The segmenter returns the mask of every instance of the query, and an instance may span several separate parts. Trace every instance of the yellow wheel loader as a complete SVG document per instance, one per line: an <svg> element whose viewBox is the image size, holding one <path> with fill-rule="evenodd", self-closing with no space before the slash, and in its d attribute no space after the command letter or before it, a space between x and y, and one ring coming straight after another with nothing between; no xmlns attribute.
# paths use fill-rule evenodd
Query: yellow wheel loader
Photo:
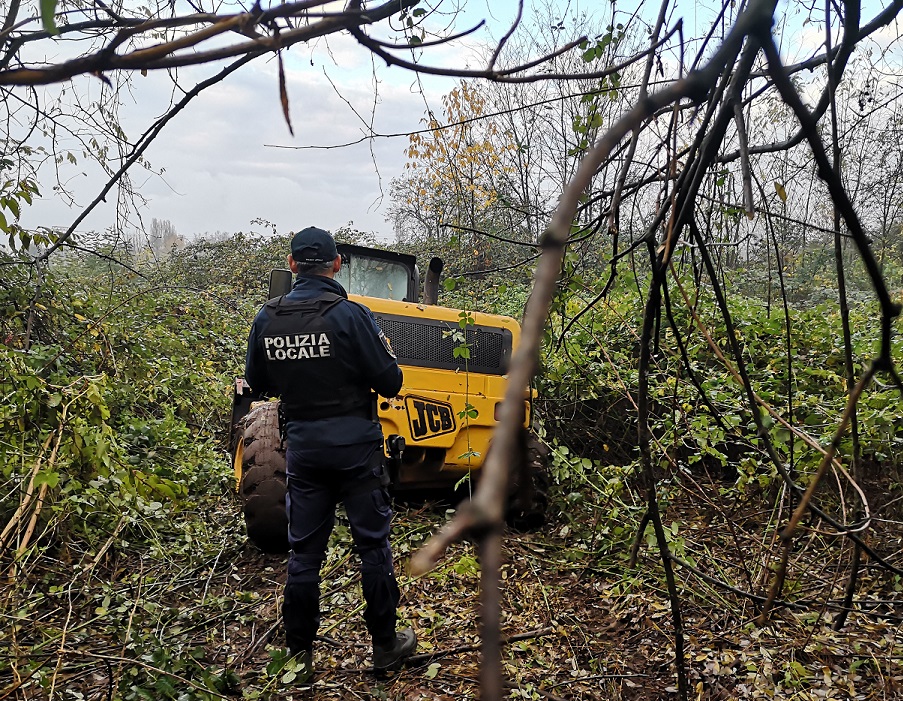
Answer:
<svg viewBox="0 0 903 701"><path fill-rule="evenodd" d="M367 306L386 335L404 373L404 384L397 398L379 399L376 409L383 431L392 489L395 494L454 488L467 475L476 480L489 450L507 379L508 365L520 336L520 326L513 318L436 306L442 262L438 257L430 261L420 298L421 277L414 256L341 243L338 248L344 264L336 276L351 298ZM250 541L264 552L287 551L287 520L285 512L285 451L280 437L277 401L252 401L241 377L235 383L230 437L236 480ZM508 522L519 529L536 528L544 523L547 504L545 451L527 430L531 419L530 393L525 387L523 449L513 483ZM273 270L270 277L269 299L289 292L293 280L289 270Z"/></svg>

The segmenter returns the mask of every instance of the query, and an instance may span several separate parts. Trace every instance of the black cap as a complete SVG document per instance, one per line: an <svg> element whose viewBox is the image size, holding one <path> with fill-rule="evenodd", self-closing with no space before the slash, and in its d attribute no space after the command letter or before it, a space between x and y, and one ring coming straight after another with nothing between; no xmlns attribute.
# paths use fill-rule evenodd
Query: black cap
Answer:
<svg viewBox="0 0 903 701"><path fill-rule="evenodd" d="M307 227L294 235L291 244L292 258L298 263L323 263L333 261L338 255L335 241L330 233L317 227Z"/></svg>

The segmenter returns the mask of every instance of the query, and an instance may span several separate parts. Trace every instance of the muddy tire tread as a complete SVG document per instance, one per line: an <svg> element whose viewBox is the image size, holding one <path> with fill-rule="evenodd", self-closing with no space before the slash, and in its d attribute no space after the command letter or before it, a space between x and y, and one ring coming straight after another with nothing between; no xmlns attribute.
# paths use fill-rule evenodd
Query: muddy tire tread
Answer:
<svg viewBox="0 0 903 701"><path fill-rule="evenodd" d="M262 551L273 553L286 552L288 548L287 527L288 523L285 508L286 483L285 452L279 434L278 401L264 403L252 409L242 421L244 445L239 493L243 506L243 513L249 540Z"/></svg>

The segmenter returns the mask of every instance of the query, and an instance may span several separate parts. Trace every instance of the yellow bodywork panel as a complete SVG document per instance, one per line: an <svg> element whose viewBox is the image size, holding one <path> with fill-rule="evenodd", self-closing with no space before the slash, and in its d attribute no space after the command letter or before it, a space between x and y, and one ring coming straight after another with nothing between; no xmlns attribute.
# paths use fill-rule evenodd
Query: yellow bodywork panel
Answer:
<svg viewBox="0 0 903 701"><path fill-rule="evenodd" d="M403 386L398 397L387 400L380 398L379 415L385 437L395 434L403 437L406 445L403 459L396 478L396 486L414 486L445 485L472 470L482 467L496 423L497 405L503 400L508 376L453 369L423 367L405 364L404 359L398 359L404 374ZM460 310L442 307L350 295L350 299L364 304L377 316L409 317L412 321L441 322L449 329L448 334L460 329ZM487 327L505 329L511 333L512 353L519 340L521 326L511 317L470 312L474 327ZM529 424L529 406L525 387L525 421Z"/></svg>

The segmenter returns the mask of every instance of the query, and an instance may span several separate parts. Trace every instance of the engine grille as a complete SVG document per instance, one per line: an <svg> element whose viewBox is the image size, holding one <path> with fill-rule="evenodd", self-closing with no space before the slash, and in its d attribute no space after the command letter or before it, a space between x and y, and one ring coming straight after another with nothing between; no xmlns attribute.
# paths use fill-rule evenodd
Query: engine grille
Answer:
<svg viewBox="0 0 903 701"><path fill-rule="evenodd" d="M413 320L408 317L375 314L377 322L388 338L400 364L422 367L468 370L477 373L501 375L507 372L512 350L512 335L508 329L476 325L466 328L466 340L470 350L470 360L454 357L454 349L461 345L460 338L455 338L456 332L462 331L456 323L428 320Z"/></svg>

